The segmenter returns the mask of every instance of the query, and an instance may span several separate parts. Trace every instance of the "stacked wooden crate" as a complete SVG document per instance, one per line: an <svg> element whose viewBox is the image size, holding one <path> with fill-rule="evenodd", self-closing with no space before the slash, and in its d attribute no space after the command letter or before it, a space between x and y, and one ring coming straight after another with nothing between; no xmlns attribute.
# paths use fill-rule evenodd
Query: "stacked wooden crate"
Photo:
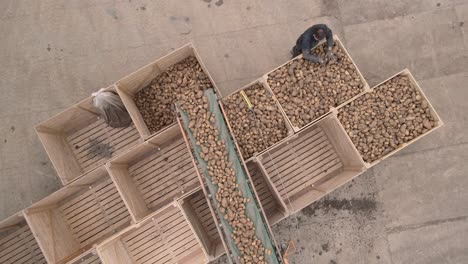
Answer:
<svg viewBox="0 0 468 264"><path fill-rule="evenodd" d="M135 102L135 95L171 66L189 57L195 57L213 84L213 89L218 90L193 46L189 44L123 78L107 89L118 92L134 122L130 127L121 129L110 128L100 119L90 97L53 117L37 125L36 130L64 186L56 192L0 223L0 263L11 263L207 263L230 251L220 232L220 223L201 184L197 169L180 124L175 123L151 133ZM265 144L252 155L241 159L261 210L266 216L266 222L273 225L317 200L403 148L438 128L443 124L432 106L428 103L428 114L434 119L434 126L371 163L365 162L339 116L351 104L390 80L403 75L410 78L412 87L428 102L418 84L406 69L371 90L354 63L363 91L302 126L296 126L285 108L278 99L268 81L274 71L297 60L299 56L265 75L261 78L219 101L220 107L239 153L244 153L237 141L239 120L230 119L225 99L255 85L260 85L273 100L288 131L280 140ZM336 45L352 60L339 39L335 37ZM260 120L254 120L252 129L262 129ZM247 113L246 118L256 118L254 114ZM255 103L249 111L255 112ZM258 139L264 140L260 132Z"/></svg>

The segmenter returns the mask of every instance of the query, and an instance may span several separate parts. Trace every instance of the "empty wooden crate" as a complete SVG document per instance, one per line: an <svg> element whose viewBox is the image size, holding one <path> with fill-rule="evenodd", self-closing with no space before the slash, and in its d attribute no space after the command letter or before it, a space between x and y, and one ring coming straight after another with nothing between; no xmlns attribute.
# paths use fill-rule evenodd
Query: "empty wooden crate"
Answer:
<svg viewBox="0 0 468 264"><path fill-rule="evenodd" d="M5 264L43 264L47 263L30 228L25 219L22 212L20 212L8 218L0 223L0 263Z"/></svg>
<svg viewBox="0 0 468 264"><path fill-rule="evenodd" d="M206 197L200 187L197 191L186 197L179 200L179 204L182 210L200 241L210 261L217 258L226 252L223 241L220 236L220 231L217 226L219 222L218 218L216 221L211 211Z"/></svg>
<svg viewBox="0 0 468 264"><path fill-rule="evenodd" d="M176 124L119 157L109 162L108 167L109 172L121 193L124 200L127 205L134 220L138 222L153 212L165 206L169 203L200 186L189 151L183 139L179 126Z"/></svg>
<svg viewBox="0 0 468 264"><path fill-rule="evenodd" d="M200 244L189 223L185 218L177 204L173 202L152 215L117 237L99 246L97 250L104 264L161 264L165 263L180 264L198 264L207 263L207 260Z"/></svg>
<svg viewBox="0 0 468 264"><path fill-rule="evenodd" d="M167 108L172 109L175 102L160 101L158 105L154 106L152 116L156 116L161 113L163 113L174 116L173 122L160 127L157 131L150 131L148 126L144 117L138 108L136 101L136 95L144 88L151 85L152 81L162 76L165 71L170 67L191 57L195 58L197 62L201 67L204 73L209 79L213 89L217 90L213 80L209 74L200 57L192 44L188 44L157 60L118 81L116 84L118 92L140 134L145 140L163 130L176 122L174 111L162 111ZM173 88L177 88L185 78L182 74L177 76L178 81L164 83L166 89L161 93L168 91L166 86ZM157 100L164 98L174 96L177 92L171 91L164 95L158 93L155 97L150 99ZM147 95L145 99L149 99ZM188 82L193 81L188 79Z"/></svg>
<svg viewBox="0 0 468 264"><path fill-rule="evenodd" d="M289 138L284 142L258 157L256 161L263 174L272 182L290 212L296 212L300 210L361 173L366 169L365 165L354 146L339 123L335 115L329 115L320 121Z"/></svg>
<svg viewBox="0 0 468 264"><path fill-rule="evenodd" d="M49 264L60 263L65 263L76 258L96 244L113 235L131 224L131 217L115 186L104 167L101 167L68 185L35 204L26 210L25 216Z"/></svg>
<svg viewBox="0 0 468 264"><path fill-rule="evenodd" d="M43 122L37 125L35 128L42 143L63 184L65 185L83 174L88 172L98 167L103 164L108 160L122 153L139 142L140 138L133 124L127 128L112 128L107 125L104 120L99 118L97 110L93 105L93 97L90 97L85 100L71 107ZM114 90L111 86L108 90Z"/></svg>

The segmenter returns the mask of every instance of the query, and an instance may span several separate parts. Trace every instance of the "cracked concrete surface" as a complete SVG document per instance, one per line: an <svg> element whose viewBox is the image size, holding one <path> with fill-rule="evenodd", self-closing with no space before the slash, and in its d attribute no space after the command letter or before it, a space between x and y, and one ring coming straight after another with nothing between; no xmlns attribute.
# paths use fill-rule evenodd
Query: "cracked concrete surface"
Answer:
<svg viewBox="0 0 468 264"><path fill-rule="evenodd" d="M468 263L468 234L467 119L468 45L468 0L439 0L391 1L382 0L214 1L195 0L189 1L91 0L44 0L40 1L4 0L0 2L0 114L2 121L0 128L0 219L5 218L56 190L60 184L44 150L33 130L33 125L85 98L102 87L106 87L127 74L190 41L194 43L214 79L224 94L230 93L289 59L289 51L299 34L313 23L327 23L342 40L365 77L372 86L404 68L411 70L445 123L444 127L405 149L296 215L273 227L276 238L281 242L291 239L296 242L298 253L291 257L291 262L300 264L317 263L335 264L342 263Z"/></svg>

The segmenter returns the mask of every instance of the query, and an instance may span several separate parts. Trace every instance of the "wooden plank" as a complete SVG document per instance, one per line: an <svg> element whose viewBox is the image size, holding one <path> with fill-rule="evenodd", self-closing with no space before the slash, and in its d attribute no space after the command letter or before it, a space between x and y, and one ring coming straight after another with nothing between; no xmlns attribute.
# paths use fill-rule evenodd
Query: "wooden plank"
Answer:
<svg viewBox="0 0 468 264"><path fill-rule="evenodd" d="M294 149L290 149L284 152L289 155L283 158L273 158L268 155L265 159L264 166L268 171L273 170L278 170L278 172L281 172L292 164L299 162L296 157L308 157L310 161L311 159L316 157L321 154L329 152L334 152L333 148L330 144L326 139L322 137L318 140L310 144L306 147L302 148L296 153ZM313 156L307 156L311 153L316 154ZM300 163L307 163L305 161ZM277 160L279 162L273 162Z"/></svg>
<svg viewBox="0 0 468 264"><path fill-rule="evenodd" d="M130 222L130 216L115 186L110 178L101 182L94 187L74 198L64 203L60 207L63 217L68 224L76 240L80 243L81 247L88 245L100 240L108 234L117 231L118 228Z"/></svg>
<svg viewBox="0 0 468 264"><path fill-rule="evenodd" d="M151 135L150 131L146 125L144 120L135 103L133 100L133 96L128 93L122 85L117 83L117 85L116 83L117 88L116 90L123 103L129 114L133 122L141 137L145 140Z"/></svg>
<svg viewBox="0 0 468 264"><path fill-rule="evenodd" d="M321 169L320 165L321 166L326 164L330 162L339 161L338 157L331 147L329 145L327 148L321 149L308 157L307 160L303 160L300 158L295 159L289 163L275 170L270 170L268 171L271 176L272 181L276 184L280 179L280 177L283 178L285 184L287 184L291 181L298 177L304 177L304 171L317 170Z"/></svg>
<svg viewBox="0 0 468 264"><path fill-rule="evenodd" d="M129 251L129 253L135 261L135 263L177 263L177 258L193 252L197 250L202 251L189 225L178 208L166 208L150 219L146 220L148 222L134 231L123 237L123 241Z"/></svg>
<svg viewBox="0 0 468 264"><path fill-rule="evenodd" d="M122 152L124 148L125 150L139 142L139 136L137 131L133 130L127 131L122 131L115 133L88 137L87 139L79 143L80 145L75 144L74 146L76 158L79 160L83 167L87 167L91 163L96 162L103 158L109 159L111 157L116 156L119 151ZM110 156L106 157L99 154L95 149L101 146L107 146L110 150Z"/></svg>
<svg viewBox="0 0 468 264"><path fill-rule="evenodd" d="M149 200L150 204L153 208L157 208L164 204L165 204L177 197L179 197L184 193L181 193L178 189L174 188L171 192L166 194L166 197L170 197L168 198L163 200L164 197L160 196L158 197L154 197L153 196L151 200ZM188 193L191 189L195 189L198 185L199 187L199 182L195 179L192 179L183 186L190 186L186 188Z"/></svg>
<svg viewBox="0 0 468 264"><path fill-rule="evenodd" d="M171 176L171 174L175 172L187 171L194 170L190 163L190 159L186 157L186 154L181 156L177 157L173 160L166 162L158 163L152 162L147 170L143 171L139 174L132 174L133 178L136 180L137 184L141 186L143 189L147 186L151 184L151 179L156 176L160 176L157 178L162 178L166 177Z"/></svg>
<svg viewBox="0 0 468 264"><path fill-rule="evenodd" d="M71 181L84 172L75 157L70 147L66 141L61 135L57 135L46 133L38 132L38 135L45 149L61 180L64 185Z"/></svg>
<svg viewBox="0 0 468 264"><path fill-rule="evenodd" d="M135 262L128 253L127 249L125 247L123 242L119 239L115 239L108 243L97 247L97 252L103 263L108 264L122 264L135 263Z"/></svg>
<svg viewBox="0 0 468 264"><path fill-rule="evenodd" d="M340 159L345 167L352 167L365 169L364 168L366 165L361 156L349 137L344 128L339 121L337 115L337 111L334 111L333 115L332 115L321 121L318 124L322 129L330 142L333 146Z"/></svg>
<svg viewBox="0 0 468 264"><path fill-rule="evenodd" d="M129 210L132 218L136 223L145 216L149 214L149 210L146 205L144 201L139 194L139 190L130 178L127 172L127 168L124 166L120 166L116 165L111 162L107 167L109 173L113 180L115 184L117 189L122 197L125 204Z"/></svg>
<svg viewBox="0 0 468 264"><path fill-rule="evenodd" d="M268 163L271 159L280 161L286 159L291 156L289 144L296 144L296 147L302 154L305 150L305 148L312 144L314 146L326 140L324 134L320 128L316 128L311 131L305 135L301 135L290 140L289 140L280 146L263 155L265 158L264 166L269 166Z"/></svg>
<svg viewBox="0 0 468 264"><path fill-rule="evenodd" d="M132 135L131 134L129 138L123 138L121 142L115 141L117 145L112 146L112 145L108 146L113 150L110 157L103 156L95 154L97 155L94 156L89 158L87 157L79 161L82 163L82 164L84 171L89 171L103 164L112 158L119 155L124 152L128 149L138 144L139 140L139 136L136 134Z"/></svg>
<svg viewBox="0 0 468 264"><path fill-rule="evenodd" d="M74 238L69 228L63 220L57 210L50 210L52 211L37 212L33 213L25 212L25 217L30 227L38 241L38 243L43 252L46 259L49 263L56 263L61 261L72 255L79 250L80 246L78 242Z"/></svg>
<svg viewBox="0 0 468 264"><path fill-rule="evenodd" d="M128 144L129 140L137 141L139 138L138 133L135 129L131 128L127 128L121 130L113 129L108 132L102 130L102 134L97 132L89 136L84 140L77 143L71 144L75 150L76 157L84 163L88 157L89 158L91 154L90 150L96 147L92 143L105 144L112 148L113 152L117 151L124 146L124 147Z"/></svg>
<svg viewBox="0 0 468 264"><path fill-rule="evenodd" d="M277 205L273 197L264 180L262 175L259 175L259 173L254 166L250 165L251 166L247 166L251 175L253 182L258 194L263 207L264 207L266 211L280 205ZM270 216L267 212L267 216L270 218L271 214Z"/></svg>
<svg viewBox="0 0 468 264"><path fill-rule="evenodd" d="M178 140L170 144L161 145L161 150L153 153L152 154L129 166L129 172L136 174L140 174L144 170L148 168L148 164L152 162L162 162L165 157L179 156L184 154L184 149L186 153L187 151L183 143L179 140Z"/></svg>
<svg viewBox="0 0 468 264"><path fill-rule="evenodd" d="M148 192L151 196L152 191L164 191L161 189L176 185L177 188L177 184L183 184L189 181L195 177L195 173L190 161L184 164L180 164L184 167L179 168L175 167L166 171L162 171L158 175L157 173L148 175L149 176L147 181L137 185L140 187L144 197L147 197Z"/></svg>

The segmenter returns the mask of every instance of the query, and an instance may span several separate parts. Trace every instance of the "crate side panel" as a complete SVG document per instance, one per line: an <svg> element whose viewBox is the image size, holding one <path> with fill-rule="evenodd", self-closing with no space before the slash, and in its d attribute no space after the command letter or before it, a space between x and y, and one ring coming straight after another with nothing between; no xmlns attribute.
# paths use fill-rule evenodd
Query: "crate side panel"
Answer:
<svg viewBox="0 0 468 264"><path fill-rule="evenodd" d="M273 224L277 223L281 219L285 217L286 211L286 207L283 202L279 201L277 197L270 188L269 183L267 183L265 178L257 164L253 162L247 162L247 168L251 176L253 183L269 222Z"/></svg>

